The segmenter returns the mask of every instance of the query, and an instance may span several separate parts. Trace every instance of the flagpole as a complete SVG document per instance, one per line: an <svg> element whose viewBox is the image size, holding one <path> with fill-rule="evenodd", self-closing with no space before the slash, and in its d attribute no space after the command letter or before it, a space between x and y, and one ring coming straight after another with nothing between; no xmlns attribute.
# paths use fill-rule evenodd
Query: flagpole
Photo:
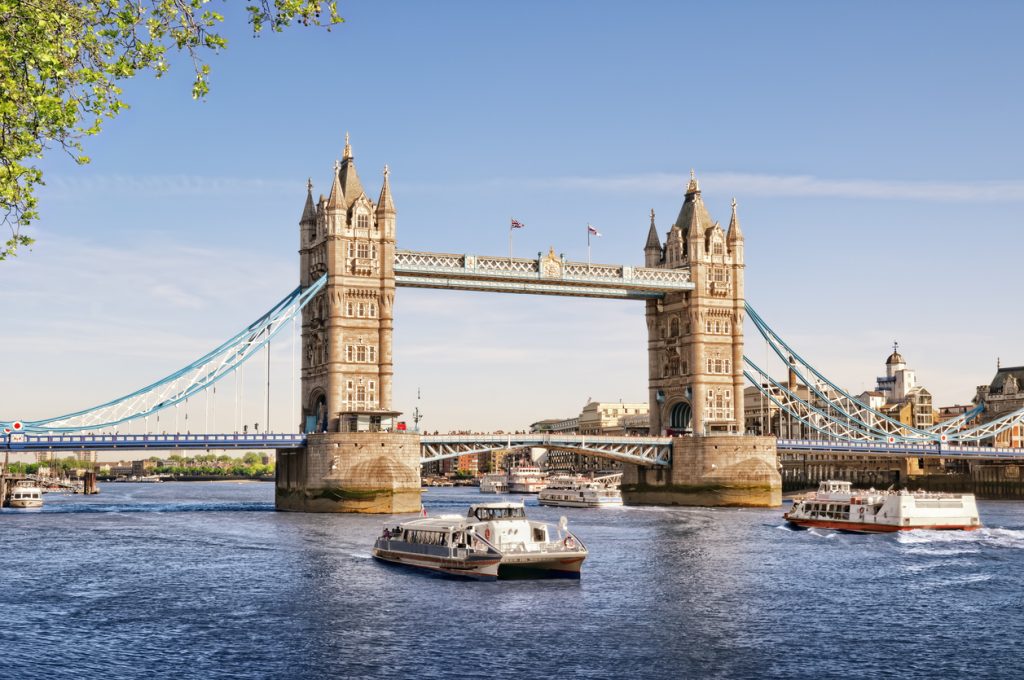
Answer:
<svg viewBox="0 0 1024 680"><path fill-rule="evenodd" d="M512 259L512 235L513 231L512 222L513 218L510 217L509 241L509 261L511 265Z"/></svg>
<svg viewBox="0 0 1024 680"><path fill-rule="evenodd" d="M588 258L588 271L591 267L591 226L588 222L587 229L587 236Z"/></svg>

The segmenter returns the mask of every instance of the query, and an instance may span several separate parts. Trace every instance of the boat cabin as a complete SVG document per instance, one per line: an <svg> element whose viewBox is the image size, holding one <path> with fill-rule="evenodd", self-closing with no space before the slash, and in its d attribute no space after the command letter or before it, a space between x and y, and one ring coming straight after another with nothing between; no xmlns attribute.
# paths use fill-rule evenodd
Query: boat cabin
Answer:
<svg viewBox="0 0 1024 680"><path fill-rule="evenodd" d="M526 520L525 508L522 504L506 503L500 504L491 504L471 505L466 517L475 519L479 521L490 521L515 519Z"/></svg>
<svg viewBox="0 0 1024 680"><path fill-rule="evenodd" d="M819 483L818 493L837 494L851 494L852 483L848 481L830 480L824 480Z"/></svg>

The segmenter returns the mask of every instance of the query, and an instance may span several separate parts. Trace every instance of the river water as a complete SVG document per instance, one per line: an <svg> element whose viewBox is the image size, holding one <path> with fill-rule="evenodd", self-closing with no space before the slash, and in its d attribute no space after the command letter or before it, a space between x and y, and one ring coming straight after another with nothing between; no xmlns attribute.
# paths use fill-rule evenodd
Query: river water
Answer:
<svg viewBox="0 0 1024 680"><path fill-rule="evenodd" d="M632 508L595 510L542 508L527 496L528 514L554 523L562 513L591 551L580 581L459 582L375 562L369 551L385 517L274 513L272 485L266 483L105 484L99 497L48 495L42 511L0 511L0 678L791 678L1018 678L1024 676L1024 578L1024 503L980 502L983 530L967 533L920 532L867 536L786 529L779 509ZM423 493L427 512L462 512L481 497L475 489L433 489Z"/></svg>

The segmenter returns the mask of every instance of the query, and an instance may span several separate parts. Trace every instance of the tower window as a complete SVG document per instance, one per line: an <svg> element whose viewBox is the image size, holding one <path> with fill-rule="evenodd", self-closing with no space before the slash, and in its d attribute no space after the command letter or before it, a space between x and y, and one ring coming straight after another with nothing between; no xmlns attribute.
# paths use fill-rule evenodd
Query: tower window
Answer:
<svg viewBox="0 0 1024 680"><path fill-rule="evenodd" d="M358 214L356 219L357 223L357 228L362 229L369 229L369 216L364 213Z"/></svg>

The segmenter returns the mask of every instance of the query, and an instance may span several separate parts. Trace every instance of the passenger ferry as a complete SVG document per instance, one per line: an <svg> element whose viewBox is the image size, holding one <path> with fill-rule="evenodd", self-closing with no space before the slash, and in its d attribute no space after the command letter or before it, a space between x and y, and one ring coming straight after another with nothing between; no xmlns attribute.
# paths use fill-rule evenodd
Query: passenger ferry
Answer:
<svg viewBox="0 0 1024 680"><path fill-rule="evenodd" d="M419 567L454 575L482 579L505 578L579 578L582 564L589 553L582 542L569 531L564 516L557 527L527 519L523 503L488 503L471 505L466 516L444 515L439 517L413 520L385 530L374 544L373 556L385 561Z"/></svg>
<svg viewBox="0 0 1024 680"><path fill-rule="evenodd" d="M8 492L7 504L12 508L24 509L35 508L39 508L43 506L43 490L37 483L29 480L18 480Z"/></svg>
<svg viewBox="0 0 1024 680"><path fill-rule="evenodd" d="M850 482L830 480L821 482L816 492L794 500L792 508L783 516L789 523L802 528L819 527L859 533L878 533L921 529L944 530L973 530L981 527L974 494L955 494L900 491L852 490Z"/></svg>
<svg viewBox="0 0 1024 680"><path fill-rule="evenodd" d="M497 578L501 553L490 543L474 535L461 515L443 515L435 518L424 518L402 523L395 527L385 528L381 536L376 539L372 552L373 557L384 561L432 570L454 576L492 581Z"/></svg>
<svg viewBox="0 0 1024 680"><path fill-rule="evenodd" d="M507 475L504 473L488 473L483 476L480 481L479 489L481 493L491 493L495 494L506 493L508 489Z"/></svg>
<svg viewBox="0 0 1024 680"><path fill-rule="evenodd" d="M621 507L623 503L619 485L623 474L615 474L591 478L578 475L572 476L566 475L554 476L549 479L547 487L538 493L538 500L541 505L553 506L590 508L597 507Z"/></svg>
<svg viewBox="0 0 1024 680"><path fill-rule="evenodd" d="M545 488L546 484L547 475L537 467L531 466L518 466L512 468L508 474L508 491L512 493L526 493L531 494L536 493Z"/></svg>

